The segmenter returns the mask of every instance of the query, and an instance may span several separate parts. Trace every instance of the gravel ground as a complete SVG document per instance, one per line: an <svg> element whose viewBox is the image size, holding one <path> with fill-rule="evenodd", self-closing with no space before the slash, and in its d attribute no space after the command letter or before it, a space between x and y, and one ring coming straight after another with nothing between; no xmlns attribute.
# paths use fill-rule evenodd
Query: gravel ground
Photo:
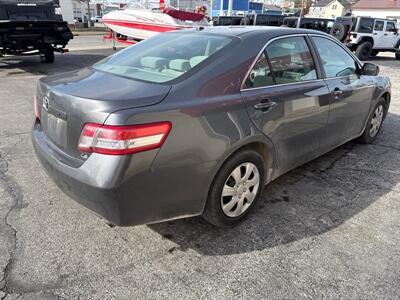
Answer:
<svg viewBox="0 0 400 300"><path fill-rule="evenodd" d="M173 221L165 223L127 228L111 227L60 192L46 175L34 155L29 134L33 121L33 96L38 78L46 74L75 69L92 63L113 52L95 36L87 37L79 36L71 44L71 53L57 56L55 65L40 64L38 57L6 58L0 61L0 246L0 299L134 299L151 298L186 299L265 298L280 299L318 298L396 299L400 298L400 138L400 62L393 59L392 55L378 57L373 61L381 65L381 72L390 76L393 83L392 105L379 138L371 145L361 145L351 142L283 176L268 186L250 219L238 227L230 230L215 229L199 218Z"/></svg>

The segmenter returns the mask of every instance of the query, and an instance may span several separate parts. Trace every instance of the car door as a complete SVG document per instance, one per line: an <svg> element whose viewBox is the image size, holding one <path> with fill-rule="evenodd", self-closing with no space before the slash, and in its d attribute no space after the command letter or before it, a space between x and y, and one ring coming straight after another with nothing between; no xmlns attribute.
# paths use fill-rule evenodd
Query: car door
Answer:
<svg viewBox="0 0 400 300"><path fill-rule="evenodd" d="M384 28L385 22L382 20L375 20L373 33L374 43L374 49L382 49L386 48L384 45L386 41L385 40L385 35Z"/></svg>
<svg viewBox="0 0 400 300"><path fill-rule="evenodd" d="M274 145L281 174L311 159L318 155L320 140L323 136L328 117L329 107L329 91L324 81L318 77L319 72L309 48L306 36L298 36L282 37L268 43L251 69L243 85L241 93L248 112L256 127L270 139Z"/></svg>
<svg viewBox="0 0 400 300"><path fill-rule="evenodd" d="M369 76L359 75L360 65L358 61L337 41L325 36L312 36L311 38L315 45L321 62L326 82L330 91L330 108L328 122L324 139L321 143L321 148L326 151L331 149L349 140L358 136L362 133L370 108L373 95L374 86L374 82L373 78Z"/></svg>
<svg viewBox="0 0 400 300"><path fill-rule="evenodd" d="M396 23L393 21L386 21L385 28L385 32L384 34L385 38L384 42L385 48L389 49L393 49L396 46L399 39L399 35L397 32L396 27Z"/></svg>

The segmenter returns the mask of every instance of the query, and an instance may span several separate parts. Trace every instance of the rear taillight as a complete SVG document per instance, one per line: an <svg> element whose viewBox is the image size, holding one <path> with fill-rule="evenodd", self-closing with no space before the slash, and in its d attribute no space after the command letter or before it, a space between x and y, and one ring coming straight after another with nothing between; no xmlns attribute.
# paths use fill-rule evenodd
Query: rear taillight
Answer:
<svg viewBox="0 0 400 300"><path fill-rule="evenodd" d="M171 129L171 122L160 122L158 123L153 123L140 125L124 126L116 126L87 123L82 130L78 147L81 152L89 153L93 152L102 154L117 155L131 154L161 147L168 135Z"/></svg>
<svg viewBox="0 0 400 300"><path fill-rule="evenodd" d="M36 94L34 97L34 107L35 117L40 120L40 111L38 105L38 99Z"/></svg>

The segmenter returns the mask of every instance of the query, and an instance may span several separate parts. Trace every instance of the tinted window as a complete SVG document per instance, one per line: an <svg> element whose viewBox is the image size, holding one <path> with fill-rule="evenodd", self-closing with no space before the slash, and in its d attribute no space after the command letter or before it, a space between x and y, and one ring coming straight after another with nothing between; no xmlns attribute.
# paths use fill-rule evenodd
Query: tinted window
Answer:
<svg viewBox="0 0 400 300"><path fill-rule="evenodd" d="M374 23L374 19L362 18L360 20L359 28L359 32L366 33L372 32L373 30Z"/></svg>
<svg viewBox="0 0 400 300"><path fill-rule="evenodd" d="M268 62L264 53L263 53L257 61L250 73L244 84L244 88L255 88L269 86L274 84L273 79L270 68Z"/></svg>
<svg viewBox="0 0 400 300"><path fill-rule="evenodd" d="M395 29L396 27L394 22L387 22L386 31L393 32L395 32Z"/></svg>
<svg viewBox="0 0 400 300"><path fill-rule="evenodd" d="M285 19L283 23L284 25L288 27L295 28L297 27L297 20L299 19L295 18L297 19Z"/></svg>
<svg viewBox="0 0 400 300"><path fill-rule="evenodd" d="M327 32L328 25L328 21L327 20L319 19L312 19L308 20L304 19L301 21L300 28L312 29L320 31L324 31ZM333 26L333 22L330 23L332 23L331 26Z"/></svg>
<svg viewBox="0 0 400 300"><path fill-rule="evenodd" d="M206 60L211 56L225 47L232 41L232 38L225 36L195 33L187 34L182 33L177 33L158 35L125 49L94 65L95 69L106 72L125 77L157 83L167 82L177 78L189 71L198 64Z"/></svg>
<svg viewBox="0 0 400 300"><path fill-rule="evenodd" d="M312 37L316 45L319 54L322 60L325 73L327 78L346 76L356 74L357 66L356 61L342 48L334 42L328 39L320 37Z"/></svg>
<svg viewBox="0 0 400 300"><path fill-rule="evenodd" d="M267 55L270 61L275 78L277 84L282 84L316 79L317 77L314 63L306 42L303 37L291 37L277 40L271 43L266 49Z"/></svg>
<svg viewBox="0 0 400 300"><path fill-rule="evenodd" d="M375 21L375 23L374 30L377 31L383 31L384 25L384 21Z"/></svg>

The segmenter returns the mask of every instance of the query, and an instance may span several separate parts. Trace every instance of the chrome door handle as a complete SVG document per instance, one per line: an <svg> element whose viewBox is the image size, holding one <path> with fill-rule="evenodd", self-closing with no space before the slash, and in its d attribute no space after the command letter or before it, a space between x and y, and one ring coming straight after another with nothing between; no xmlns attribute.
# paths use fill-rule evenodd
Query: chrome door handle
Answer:
<svg viewBox="0 0 400 300"><path fill-rule="evenodd" d="M264 112L268 111L275 107L277 104L278 103L268 100L264 100L254 105L254 109L263 111Z"/></svg>

